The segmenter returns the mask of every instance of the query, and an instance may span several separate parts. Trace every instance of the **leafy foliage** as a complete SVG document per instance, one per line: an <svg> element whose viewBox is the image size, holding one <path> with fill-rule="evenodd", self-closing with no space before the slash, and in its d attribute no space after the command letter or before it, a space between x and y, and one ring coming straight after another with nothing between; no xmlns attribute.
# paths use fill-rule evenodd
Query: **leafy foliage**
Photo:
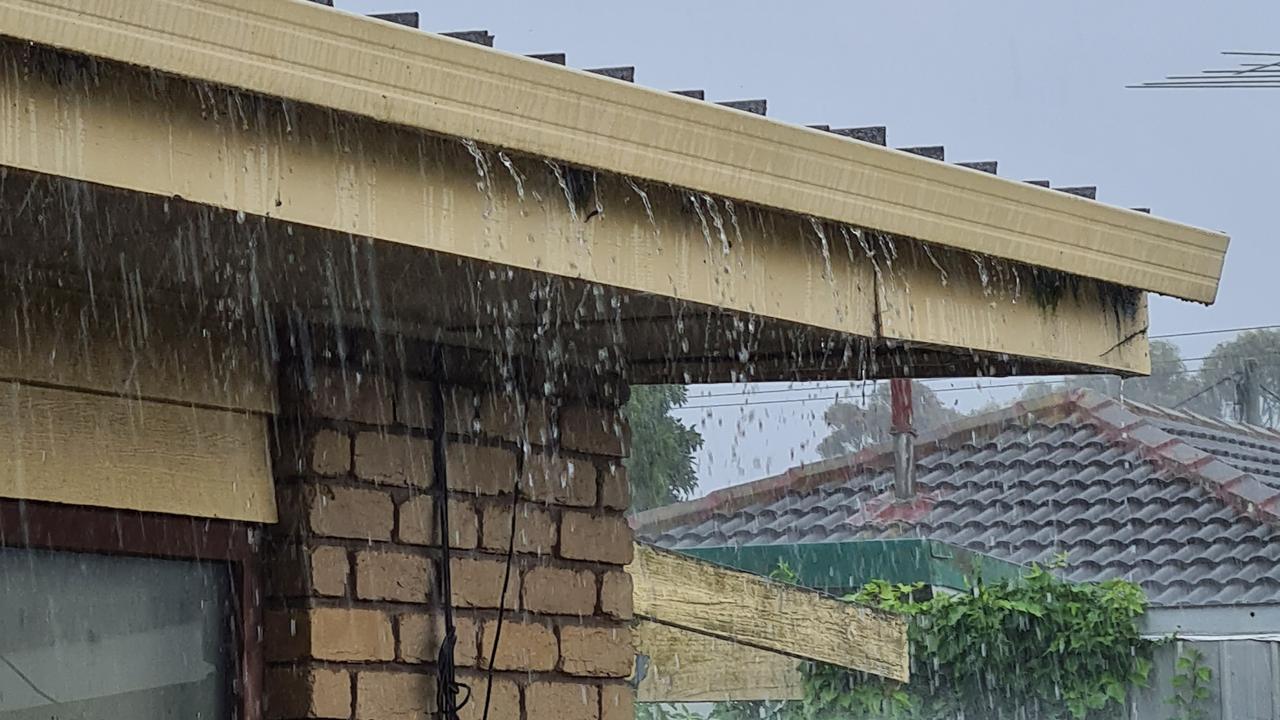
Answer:
<svg viewBox="0 0 1280 720"><path fill-rule="evenodd" d="M642 510L667 504L689 497L697 485L694 454L702 445L702 437L696 430L683 424L671 415L671 410L687 402L687 390L681 385L633 386L631 397L622 410L631 427L631 454L625 462L628 471L631 489L631 505L634 510Z"/></svg>
<svg viewBox="0 0 1280 720"><path fill-rule="evenodd" d="M925 598L922 585L899 585L878 580L848 598L908 617L912 682L903 683L829 666L805 666L805 700L801 703L722 703L713 714L713 720L936 720L974 717L1019 720L1097 720L1123 717L1128 688L1146 683L1154 643L1140 637L1138 621L1147 604L1140 588L1122 580L1072 585L1044 569L1034 567L1023 579L973 586L969 592Z"/></svg>
<svg viewBox="0 0 1280 720"><path fill-rule="evenodd" d="M1200 373L1200 383L1204 386L1240 372L1246 362L1255 362L1255 377L1259 385L1266 389L1261 392L1261 418L1264 425L1275 426L1280 422L1280 399L1270 393L1280 393L1280 331L1270 330L1260 330L1242 333L1232 340L1217 345L1206 359ZM1219 386L1214 392L1207 394L1221 407L1231 406L1235 401L1233 385L1229 382Z"/></svg>
<svg viewBox="0 0 1280 720"><path fill-rule="evenodd" d="M1171 682L1176 693L1166 701L1175 708L1175 712L1169 720L1207 720L1209 714L1204 705L1211 695L1210 684L1213 670L1204 663L1204 654L1190 646L1178 656L1175 665L1175 673Z"/></svg>
<svg viewBox="0 0 1280 720"><path fill-rule="evenodd" d="M831 432L818 446L818 453L825 458L833 458L856 452L868 446L888 441L891 415L890 388L889 383L878 383L863 403L836 402L825 411L824 419ZM923 430L955 420L964 415L943 404L929 387L917 382L912 382L913 418L917 430Z"/></svg>

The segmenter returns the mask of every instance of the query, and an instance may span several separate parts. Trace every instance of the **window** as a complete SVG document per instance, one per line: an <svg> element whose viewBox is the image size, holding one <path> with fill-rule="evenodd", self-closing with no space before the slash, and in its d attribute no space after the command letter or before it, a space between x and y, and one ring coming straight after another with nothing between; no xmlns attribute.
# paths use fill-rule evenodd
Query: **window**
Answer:
<svg viewBox="0 0 1280 720"><path fill-rule="evenodd" d="M95 720L99 718L192 718L256 720L259 667L255 632L243 633L244 627L256 627L255 598L248 529L235 523L0 500L0 720Z"/></svg>

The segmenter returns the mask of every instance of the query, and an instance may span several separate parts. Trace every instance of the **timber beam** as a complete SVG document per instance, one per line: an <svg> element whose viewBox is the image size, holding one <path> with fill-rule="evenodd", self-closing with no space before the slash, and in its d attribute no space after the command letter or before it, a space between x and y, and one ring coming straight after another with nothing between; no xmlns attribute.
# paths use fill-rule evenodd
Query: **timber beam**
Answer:
<svg viewBox="0 0 1280 720"><path fill-rule="evenodd" d="M635 613L640 620L706 637L728 644L776 654L780 657L821 662L902 681L910 679L906 623L898 616L841 601L821 593L773 581L637 542L634 561L627 569L633 577ZM647 629L642 621L638 633L639 646L660 650L650 661L678 657L667 652L673 644L682 643L692 651L699 646L676 634ZM774 674L779 665L756 662ZM711 645L702 643L702 656L716 658L705 652ZM692 652L684 657L692 660L700 655ZM725 664L723 657L714 662Z"/></svg>

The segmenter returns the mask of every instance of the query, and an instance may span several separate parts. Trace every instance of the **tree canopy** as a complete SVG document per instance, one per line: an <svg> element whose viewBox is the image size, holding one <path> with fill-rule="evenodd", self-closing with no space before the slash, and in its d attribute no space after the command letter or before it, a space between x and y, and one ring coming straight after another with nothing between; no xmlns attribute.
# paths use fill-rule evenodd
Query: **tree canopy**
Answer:
<svg viewBox="0 0 1280 720"><path fill-rule="evenodd" d="M824 458L833 458L856 452L865 447L889 440L891 413L889 383L878 383L863 403L838 401L825 410L824 419L831 431L818 446L818 452ZM912 381L913 420L917 430L923 430L963 417L963 413L945 405L928 386Z"/></svg>
<svg viewBox="0 0 1280 720"><path fill-rule="evenodd" d="M682 423L671 415L671 411L687 402L687 389L679 385L633 386L630 400L622 409L631 429L631 452L625 463L628 471L631 491L631 508L636 511L657 507L688 498L697 487L696 467L694 455L704 441L697 430Z"/></svg>

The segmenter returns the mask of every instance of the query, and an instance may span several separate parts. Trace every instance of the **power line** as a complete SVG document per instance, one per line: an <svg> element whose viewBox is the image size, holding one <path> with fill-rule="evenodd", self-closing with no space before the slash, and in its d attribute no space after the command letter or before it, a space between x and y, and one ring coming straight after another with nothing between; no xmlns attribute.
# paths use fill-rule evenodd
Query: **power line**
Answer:
<svg viewBox="0 0 1280 720"><path fill-rule="evenodd" d="M1192 395L1173 405L1171 409L1177 409L1198 398L1229 381L1237 379L1239 374L1237 373L1222 378L1198 391Z"/></svg>
<svg viewBox="0 0 1280 720"><path fill-rule="evenodd" d="M719 397L736 397L745 398L757 395L770 395L783 393L819 392L827 390L845 389L858 382L877 382L869 380L865 381L851 380L820 384L805 387L755 389L746 389L735 391L702 393L688 397L693 401ZM1153 362L1153 365L1164 365L1182 363L1203 362L1216 356L1209 355L1175 360ZM1174 372L1154 374L1147 377L1170 377L1199 371L1202 368L1187 368ZM1221 359L1238 360L1258 359L1280 355L1280 353L1269 353L1262 356L1251 356L1247 357L1228 355L1216 357ZM987 388L978 387L938 388L929 386L935 392L950 392L968 390L982 390ZM1053 383L1058 381L1026 381L1018 384L1040 384ZM986 386L989 387L1007 387L1011 384ZM730 405L748 403L730 403ZM1103 376L1104 374L1093 374Z"/></svg>
<svg viewBox="0 0 1280 720"><path fill-rule="evenodd" d="M832 395L824 395L806 398L788 398L769 400L686 405L680 407L676 410L696 410L739 407L744 409L765 406L789 404L806 404L816 402L837 402L843 397L853 397L856 393L852 392L844 393L838 392ZM997 389L1018 388L1058 384L1060 380L1029 380L1016 382L1000 383L981 386L947 387L940 388L926 385L935 394L954 392L978 392ZM766 390L738 393L709 394L697 396L693 399L728 396L745 397L749 395L782 392L818 392L835 388L855 390L848 382L840 385L818 388L800 388L781 390ZM1200 372L1199 370L1189 368L1183 370L1146 376L1151 379L1176 377ZM1227 376L1208 388L1203 393L1215 387L1233 376ZM1231 359L1246 360L1260 358L1256 357L1227 356ZM1186 360L1207 360L1210 356ZM1200 394L1183 401L1185 404ZM1279 355L1280 353L1269 353L1268 357Z"/></svg>
<svg viewBox="0 0 1280 720"><path fill-rule="evenodd" d="M1235 333L1253 331L1280 329L1280 324L1273 324L1271 325L1265 325L1220 329L1205 330L1163 334L1157 335L1150 335L1148 339L1162 339L1188 337L1221 334Z"/></svg>

